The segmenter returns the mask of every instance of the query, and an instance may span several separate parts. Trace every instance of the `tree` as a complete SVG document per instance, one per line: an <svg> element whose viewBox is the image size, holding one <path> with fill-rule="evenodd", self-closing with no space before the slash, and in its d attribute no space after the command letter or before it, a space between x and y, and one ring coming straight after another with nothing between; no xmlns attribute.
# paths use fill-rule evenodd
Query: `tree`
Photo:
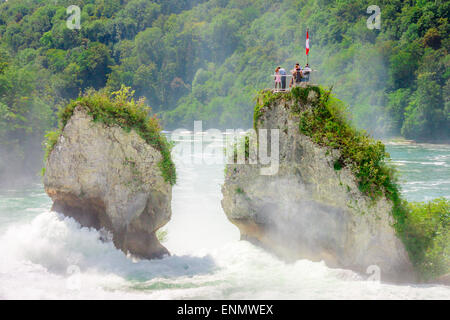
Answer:
<svg viewBox="0 0 450 320"><path fill-rule="evenodd" d="M80 68L79 69L80 75L77 77L82 80L82 85L84 88L91 87L98 89L104 87L109 73L110 73L113 62L110 56L108 48L104 44L96 42L89 43L88 48L75 56L75 61Z"/></svg>
<svg viewBox="0 0 450 320"><path fill-rule="evenodd" d="M405 119L402 129L402 133L405 137L423 141L429 139L434 140L448 138L450 131L450 124L448 120L448 116L442 108L443 103L441 87L433 80L434 74L430 72L418 75L417 85L418 89L414 94L406 110Z"/></svg>

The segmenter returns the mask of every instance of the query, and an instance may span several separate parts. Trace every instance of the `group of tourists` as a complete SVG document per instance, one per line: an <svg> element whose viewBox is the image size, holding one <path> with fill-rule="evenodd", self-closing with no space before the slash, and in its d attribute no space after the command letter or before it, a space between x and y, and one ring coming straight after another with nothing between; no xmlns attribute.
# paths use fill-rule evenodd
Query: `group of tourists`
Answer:
<svg viewBox="0 0 450 320"><path fill-rule="evenodd" d="M290 71L292 77L290 81L289 88L291 88L299 85L303 82L309 82L310 76L312 70L308 63L302 68L298 62L295 66L295 68ZM285 69L281 67L277 67L275 71L275 91L286 91L287 77L288 77L287 73Z"/></svg>

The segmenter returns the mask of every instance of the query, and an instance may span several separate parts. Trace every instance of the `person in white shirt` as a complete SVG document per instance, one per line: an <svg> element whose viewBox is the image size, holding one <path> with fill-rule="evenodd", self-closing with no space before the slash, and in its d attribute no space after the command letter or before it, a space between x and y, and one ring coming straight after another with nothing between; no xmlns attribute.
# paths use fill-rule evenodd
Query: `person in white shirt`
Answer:
<svg viewBox="0 0 450 320"><path fill-rule="evenodd" d="M306 64L306 65L303 70L303 81L305 82L309 82L310 78L310 73L311 75L312 70L309 66L309 64Z"/></svg>

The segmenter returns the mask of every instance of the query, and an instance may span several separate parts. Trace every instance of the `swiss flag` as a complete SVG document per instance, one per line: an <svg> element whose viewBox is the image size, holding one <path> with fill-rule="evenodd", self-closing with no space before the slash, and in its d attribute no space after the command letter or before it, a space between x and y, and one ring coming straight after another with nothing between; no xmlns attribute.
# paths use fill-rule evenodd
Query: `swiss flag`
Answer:
<svg viewBox="0 0 450 320"><path fill-rule="evenodd" d="M307 30L306 41L306 55L310 54L309 53L310 48L309 43L309 33Z"/></svg>

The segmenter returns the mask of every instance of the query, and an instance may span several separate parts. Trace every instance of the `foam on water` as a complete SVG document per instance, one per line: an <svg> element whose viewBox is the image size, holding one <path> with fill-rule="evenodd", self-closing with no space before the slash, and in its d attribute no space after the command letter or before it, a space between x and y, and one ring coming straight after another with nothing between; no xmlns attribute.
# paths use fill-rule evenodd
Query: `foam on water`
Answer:
<svg viewBox="0 0 450 320"><path fill-rule="evenodd" d="M74 220L62 217L55 213L47 212L39 215L29 224L12 227L0 238L0 248L4 257L0 266L0 297L10 299L14 298L99 299L111 298L128 299L194 299L207 298L260 299L281 298L292 299L301 298L312 299L317 298L372 299L385 298L389 299L408 298L450 298L450 289L442 286L401 286L375 283L362 280L360 276L350 271L327 268L324 264L301 260L291 264L287 264L246 242L233 241L219 248L208 250L201 250L197 254L177 255L154 261L134 261L115 249L112 243L100 241L100 232L80 227ZM80 273L70 273L78 269Z"/></svg>
<svg viewBox="0 0 450 320"><path fill-rule="evenodd" d="M144 261L134 260L115 248L111 241L102 241L106 234L91 229L83 228L73 220L49 211L51 202L42 192L41 186L27 190L4 192L0 195L0 250L2 257L0 261L0 298L9 299L19 298L34 299L261 299L450 299L450 288L443 286L394 285L367 281L352 271L327 268L324 263L302 260L288 264L245 241L239 241L239 232L226 218L220 206L221 195L220 186L223 181L223 165L208 165L177 162L179 181L174 188L172 221L167 225L169 239L165 244L173 255L160 260ZM422 187L428 183L423 172L422 184L412 184ZM421 182L417 179L407 182ZM407 169L412 164L404 164ZM440 179L447 179L441 175Z"/></svg>

